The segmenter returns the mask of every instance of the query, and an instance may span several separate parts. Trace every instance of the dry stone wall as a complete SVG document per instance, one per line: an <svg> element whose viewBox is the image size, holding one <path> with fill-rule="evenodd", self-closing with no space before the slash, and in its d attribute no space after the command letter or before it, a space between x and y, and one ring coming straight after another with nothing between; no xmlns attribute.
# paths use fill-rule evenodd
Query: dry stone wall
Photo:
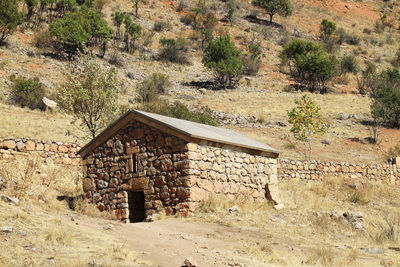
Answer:
<svg viewBox="0 0 400 267"><path fill-rule="evenodd" d="M14 159L20 157L27 156L31 154L36 154L43 158L45 162L58 164L71 165L77 165L77 166L82 164L81 157L75 153L83 146L78 144L72 143L64 143L52 141L37 140L33 139L25 138L0 138L0 159Z"/></svg>
<svg viewBox="0 0 400 267"><path fill-rule="evenodd" d="M340 176L346 178L370 180L368 181L385 182L400 185L400 164L385 164L381 165L377 164L370 164L354 163L340 162L304 161L284 159L279 159L279 180L288 181L292 179L301 179L308 180L323 179L327 177L331 177Z"/></svg>

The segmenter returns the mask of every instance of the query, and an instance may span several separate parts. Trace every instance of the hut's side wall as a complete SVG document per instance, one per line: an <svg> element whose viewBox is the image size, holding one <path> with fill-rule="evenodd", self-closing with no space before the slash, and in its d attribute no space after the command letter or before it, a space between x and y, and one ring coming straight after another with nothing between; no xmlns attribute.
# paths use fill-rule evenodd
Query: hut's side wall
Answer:
<svg viewBox="0 0 400 267"><path fill-rule="evenodd" d="M221 194L234 197L240 195L255 199L265 199L266 195L265 187L268 183L270 190L275 190L278 183L277 170L277 159L264 156L254 155L223 148L207 145L198 145L192 143L188 145L190 158L192 163L189 171L191 175L191 195L190 200L196 202L203 200L215 194ZM277 192L270 192L273 194Z"/></svg>
<svg viewBox="0 0 400 267"><path fill-rule="evenodd" d="M132 121L129 125L120 130L112 137L94 150L84 161L86 168L86 177L84 181L84 188L87 197L92 199L99 209L112 211L117 219L125 220L129 218L128 192L135 191L143 191L145 200L144 206L147 220L154 213L164 210L168 214L187 210L187 200L190 194L190 181L185 171L189 166L187 142L173 136L163 133L156 129L136 121Z"/></svg>

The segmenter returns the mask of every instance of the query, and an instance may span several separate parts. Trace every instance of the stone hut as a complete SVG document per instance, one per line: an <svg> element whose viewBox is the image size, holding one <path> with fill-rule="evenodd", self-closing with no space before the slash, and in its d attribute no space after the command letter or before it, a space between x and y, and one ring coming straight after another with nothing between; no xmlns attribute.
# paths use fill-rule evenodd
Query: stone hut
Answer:
<svg viewBox="0 0 400 267"><path fill-rule="evenodd" d="M106 210L112 211L115 217L126 222L149 221L154 213L163 211L167 214L178 214L185 217L192 212L201 201L216 193L233 196L242 195L258 199L273 198L277 191L277 165L278 151L264 144L230 130L159 115L132 109L111 125L78 152L82 156L85 169L85 177L82 185L87 197L91 199L101 211Z"/></svg>

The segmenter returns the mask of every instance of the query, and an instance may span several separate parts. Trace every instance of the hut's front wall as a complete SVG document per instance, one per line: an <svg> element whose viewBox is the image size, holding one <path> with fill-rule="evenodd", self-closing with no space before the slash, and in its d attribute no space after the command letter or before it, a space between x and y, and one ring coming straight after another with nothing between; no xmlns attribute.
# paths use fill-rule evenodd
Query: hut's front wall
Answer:
<svg viewBox="0 0 400 267"><path fill-rule="evenodd" d="M173 136L163 133L156 129L139 122L133 121L126 127L120 130L111 138L99 146L85 159L86 175L83 185L87 197L92 199L99 209L112 211L115 217L122 220L130 219L129 206L129 192L143 192L145 213L146 219L157 211L163 210L169 214L181 209L185 210L187 200L190 194L190 181L184 170L189 167L187 142Z"/></svg>

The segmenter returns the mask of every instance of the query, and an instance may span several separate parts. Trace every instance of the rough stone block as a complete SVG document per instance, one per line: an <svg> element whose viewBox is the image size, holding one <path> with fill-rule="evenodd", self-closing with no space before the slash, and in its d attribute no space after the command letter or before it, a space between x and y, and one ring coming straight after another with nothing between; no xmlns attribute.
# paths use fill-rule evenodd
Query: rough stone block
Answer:
<svg viewBox="0 0 400 267"><path fill-rule="evenodd" d="M16 145L16 142L13 140L7 140L3 142L1 146L2 148L7 149L15 149Z"/></svg>

